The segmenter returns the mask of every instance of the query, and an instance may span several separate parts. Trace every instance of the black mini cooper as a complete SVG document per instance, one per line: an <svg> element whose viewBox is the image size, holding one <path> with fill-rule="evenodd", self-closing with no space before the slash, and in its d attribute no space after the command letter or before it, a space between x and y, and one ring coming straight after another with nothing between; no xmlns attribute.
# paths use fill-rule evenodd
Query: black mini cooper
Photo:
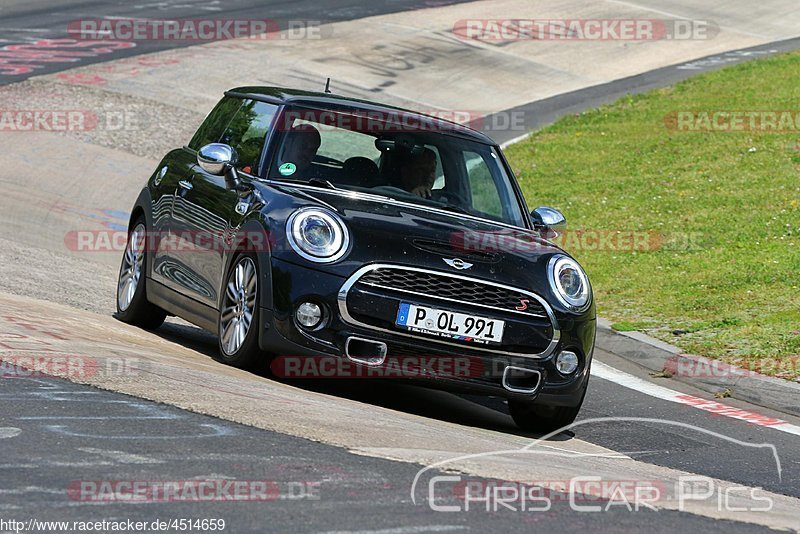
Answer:
<svg viewBox="0 0 800 534"><path fill-rule="evenodd" d="M262 87L243 87L227 92L187 145L166 154L134 204L117 289L117 317L126 322L154 329L171 313L219 335L219 361L242 368L277 360L282 370L331 370L344 376L400 376L450 390L506 397L514 421L525 430L552 431L574 421L587 390L597 322L590 283L580 264L548 240L566 224L562 214L549 207L530 211L500 147L482 133L435 117L331 94Z"/></svg>

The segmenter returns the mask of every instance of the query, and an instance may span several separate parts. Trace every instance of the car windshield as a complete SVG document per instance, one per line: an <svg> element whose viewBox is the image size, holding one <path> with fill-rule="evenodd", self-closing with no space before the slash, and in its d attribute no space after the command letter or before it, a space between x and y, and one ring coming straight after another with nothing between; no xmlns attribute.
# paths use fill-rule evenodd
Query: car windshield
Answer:
<svg viewBox="0 0 800 534"><path fill-rule="evenodd" d="M282 119L277 154L269 169L268 178L272 180L304 182L323 187L351 190L379 195L403 201L472 215L517 226L524 226L522 211L507 173L495 149L491 146L436 131L436 121L410 123L408 116L401 114L362 115L296 108L287 110Z"/></svg>

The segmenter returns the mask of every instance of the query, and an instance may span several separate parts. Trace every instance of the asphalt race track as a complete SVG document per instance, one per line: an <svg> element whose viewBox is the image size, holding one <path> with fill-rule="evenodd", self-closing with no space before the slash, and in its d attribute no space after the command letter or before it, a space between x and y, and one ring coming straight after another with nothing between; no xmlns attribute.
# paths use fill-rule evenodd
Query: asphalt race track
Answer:
<svg viewBox="0 0 800 534"><path fill-rule="evenodd" d="M412 464L354 455L340 448L236 424L113 393L87 389L65 381L39 378L10 380L1 393L4 404L13 403L22 409L8 421L23 431L4 455L0 470L24 476L27 484L3 490L2 515L17 518L31 516L44 521L79 521L98 516L145 521L178 517L225 519L231 531L277 531L330 532L392 529L401 524L406 531L512 530L529 526L553 531L568 528L648 529L659 533L683 529L714 532L746 532L755 528L728 521L715 521L685 513L644 511L634 515L621 507L602 514L570 514L566 500L557 501L546 516L522 518L515 514L487 513L480 509L460 514L443 514L409 503L408 483L420 468ZM125 503L99 504L80 494L81 481L130 480L269 480L274 491L258 502L154 502L142 506ZM439 505L459 505L454 495L444 496ZM679 437L653 430L677 442ZM65 500L63 487L74 489ZM711 444L691 443L707 449Z"/></svg>
<svg viewBox="0 0 800 534"><path fill-rule="evenodd" d="M286 29L288 21L303 19L315 25L422 8L434 5L456 4L459 0L445 0L433 2L429 0L383 0L364 2L353 0L329 0L323 6L309 0L291 1L229 0L190 0L179 2L130 2L122 1L100 2L87 2L79 0L65 0L56 2L13 0L5 0L1 9L0 45L5 46L31 43L43 39L69 39L75 37L69 31L70 22L88 18L148 19L186 19L191 18L222 19L267 19L275 22L275 29ZM140 42L134 47L103 54L84 56L77 54L63 62L33 62L35 66L29 72L11 75L0 69L0 84L16 82L31 76L56 72L77 66L148 53L192 44L178 40ZM7 60L12 58L13 54L5 53L1 57Z"/></svg>
<svg viewBox="0 0 800 534"><path fill-rule="evenodd" d="M316 86L315 68L326 71L311 57L351 57L353 49L380 49L382 32L399 41L428 39L431 61L449 74L472 65L438 33L424 25L466 17L449 10L472 9L486 16L496 16L486 2L387 0L366 3L351 0L276 2L199 0L110 2L5 0L0 13L0 107L110 110L157 109L163 121L180 123L173 132L150 128L70 133L0 131L6 150L0 156L0 220L7 229L0 237L0 360L23 354L51 354L93 363L97 372L68 373L70 380L0 365L0 532L16 531L2 520L43 521L225 519L227 532L337 532L564 531L590 528L617 531L747 532L771 529L800 530L800 418L729 398L720 399L674 380L651 377L647 371L597 347L590 390L575 428L544 440L517 431L503 401L433 391L398 382L285 380L223 367L210 358L217 347L214 337L175 318L151 334L112 319L119 250L87 255L65 246L65 233L82 229L124 230L130 203L163 152L191 133L223 89L243 80ZM351 93L428 110L450 107L499 115L520 112L525 128L489 132L503 143L522 136L525 130L627 93L662 86L702 71L798 47L790 26L799 13L792 3L775 0L772 11L787 10L757 27L745 26L750 6L737 1L719 39L692 50L666 47L660 60L638 55L621 71L610 53L595 75L579 79L565 67L551 87L526 88L522 80L493 104L482 104L474 90L443 83L432 70L420 67L381 73L341 61L334 78ZM22 63L13 46L66 37L69 22L86 18L273 18L283 30L292 20L320 21L337 44L276 45L275 55L256 55L252 44L147 41L108 53L73 57L68 61ZM498 479L526 481L531 485L564 484L578 476L655 485L665 490L654 511L600 499L577 503L602 506L602 511L578 511L565 492L551 491L548 509L513 510L475 501L468 512L453 483L442 483L431 502L459 512L436 511L429 501L431 479L449 475L485 488ZM151 484L244 481L252 495L239 501L191 497L126 501L117 484L133 481ZM486 79L519 72L520 59L511 52L481 48L475 64L490 65ZM705 485L705 497L680 501L675 490L686 479ZM712 9L696 14L690 2L668 2L682 16L723 17ZM608 1L600 13L610 16L635 4ZM634 10L660 10L657 2L639 2ZM28 72L7 73L11 65L36 65ZM428 95L408 89L415 86L430 88ZM102 494L102 481L118 489ZM32 523L32 531L56 530Z"/></svg>

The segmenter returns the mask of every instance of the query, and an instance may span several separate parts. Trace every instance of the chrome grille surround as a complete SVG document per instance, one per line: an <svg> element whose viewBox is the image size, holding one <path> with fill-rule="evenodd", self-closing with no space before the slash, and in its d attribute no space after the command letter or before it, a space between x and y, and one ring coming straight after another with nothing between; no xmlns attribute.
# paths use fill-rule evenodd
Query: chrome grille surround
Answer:
<svg viewBox="0 0 800 534"><path fill-rule="evenodd" d="M531 298L541 306L550 322L553 332L550 342L542 352L536 353L520 353L498 350L481 346L468 346L473 350L513 356L537 359L543 359L549 357L554 351L560 340L560 331L558 322L549 304L541 296L529 291L488 281L455 274L422 268L388 264L370 264L359 269L345 281L338 293L338 307L342 320L348 324L393 335L397 335L440 344L464 348L465 344L445 341L434 338L425 338L415 334L382 328L361 322L351 316L347 307L347 297L350 290L360 279L369 273L381 269L390 269L428 274L458 279L466 282L480 284L508 291L513 291ZM496 308L489 306L488 308L505 312L518 313L531 317L536 315L506 309ZM474 306L481 306L478 304L444 298L443 300ZM410 294L419 294L387 287L390 290ZM421 296L432 298L437 296L422 294ZM384 287L374 285L370 287Z"/></svg>
<svg viewBox="0 0 800 534"><path fill-rule="evenodd" d="M437 273L429 271L382 267L374 269L364 274L357 282L359 284L471 306L476 306L511 313L542 318L548 318L546 308L538 301L530 304L531 310L520 311L515 307L522 302L520 297L529 297L528 292L512 289L489 282L469 279L447 273Z"/></svg>

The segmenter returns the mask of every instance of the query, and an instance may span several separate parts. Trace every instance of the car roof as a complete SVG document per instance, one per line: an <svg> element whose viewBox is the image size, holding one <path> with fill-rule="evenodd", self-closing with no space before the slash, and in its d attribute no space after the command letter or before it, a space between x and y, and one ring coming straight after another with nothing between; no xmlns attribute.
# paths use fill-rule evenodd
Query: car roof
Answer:
<svg viewBox="0 0 800 534"><path fill-rule="evenodd" d="M323 93L276 87L252 86L245 86L228 90L225 95L246 98L278 104L293 105L316 109L347 112L357 111L387 113L400 116L402 120L411 119L416 122L423 118L423 124L432 124L437 132L467 139L489 145L496 145L495 141L483 133L458 123L410 110L397 107L329 93Z"/></svg>

